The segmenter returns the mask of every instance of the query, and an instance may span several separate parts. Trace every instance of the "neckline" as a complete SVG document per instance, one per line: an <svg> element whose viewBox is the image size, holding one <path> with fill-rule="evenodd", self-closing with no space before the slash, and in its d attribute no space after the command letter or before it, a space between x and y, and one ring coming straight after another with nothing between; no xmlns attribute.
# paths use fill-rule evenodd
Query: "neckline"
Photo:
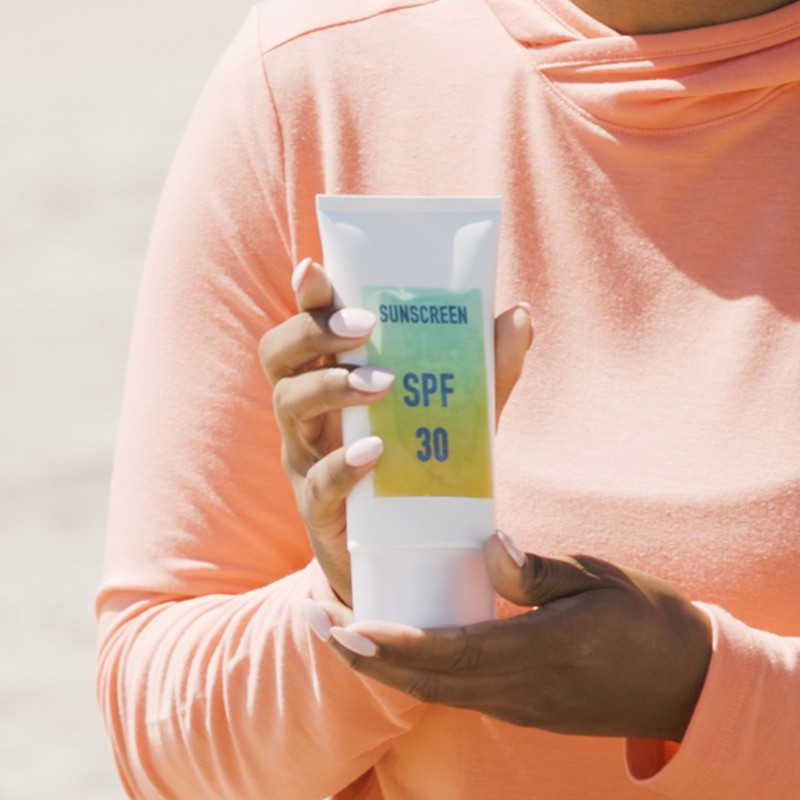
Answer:
<svg viewBox="0 0 800 800"><path fill-rule="evenodd" d="M607 128L654 134L688 130L739 118L787 89L800 86L800 1L758 16L716 25L671 32L634 35L620 34L589 15L568 0L485 0L507 33L524 46L527 59L547 86L581 115Z"/></svg>
<svg viewBox="0 0 800 800"><path fill-rule="evenodd" d="M486 0L508 32L518 41L528 44L535 43L542 34L542 21L549 20L548 40L553 38L554 28L560 28L561 38L565 40L602 43L606 46L629 50L633 47L638 52L694 52L700 50L708 51L731 48L776 38L788 38L800 28L800 0L774 10L755 16L719 24L668 32L630 35L619 32L593 17L569 0Z"/></svg>

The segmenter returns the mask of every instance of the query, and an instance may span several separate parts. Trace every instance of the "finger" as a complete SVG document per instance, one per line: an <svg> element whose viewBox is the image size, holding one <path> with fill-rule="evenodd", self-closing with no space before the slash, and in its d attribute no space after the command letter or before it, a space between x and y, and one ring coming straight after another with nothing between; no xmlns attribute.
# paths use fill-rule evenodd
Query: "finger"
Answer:
<svg viewBox="0 0 800 800"><path fill-rule="evenodd" d="M421 630L401 625L371 621L357 622L345 627L333 626L331 630L332 644L347 663L359 671L429 702L445 702L442 695L420 695L421 689L446 693L446 703L459 704L461 698L470 699L468 693L462 696L459 692L472 679L490 681L520 672L521 643L529 643L538 627L535 619L541 612L532 611L517 617L458 628ZM544 625L542 640L546 640L550 619L543 619Z"/></svg>
<svg viewBox="0 0 800 800"><path fill-rule="evenodd" d="M296 493L299 509L305 522L312 549L335 594L347 605L351 605L350 559L347 548L344 498L356 483L363 478L376 463L383 451L383 443L378 437L370 436L338 449L314 464L308 472L304 480L296 483Z"/></svg>
<svg viewBox="0 0 800 800"><path fill-rule="evenodd" d="M322 356L334 355L354 349L364 344L377 321L371 312L357 308L333 309L327 308L298 313L264 334L259 344L259 355L263 370L273 384L283 378L300 372Z"/></svg>
<svg viewBox="0 0 800 800"><path fill-rule="evenodd" d="M328 643L331 638L331 629L334 625L339 626L345 626L353 622L353 614L351 609L341 603L331 601L321 602L308 598L302 602L302 612L305 619L314 634L323 642Z"/></svg>
<svg viewBox="0 0 800 800"><path fill-rule="evenodd" d="M446 704L456 706L468 706L487 691L486 680L483 676L449 674L443 670L433 670L385 660L384 655L369 638L353 630L353 626L345 628L332 625L329 643L340 658L353 670L402 692L421 702Z"/></svg>
<svg viewBox="0 0 800 800"><path fill-rule="evenodd" d="M592 569L592 560L569 557L548 558L529 553L524 555L504 533L497 532L487 541L486 552L487 566L491 581L498 594L520 606L541 606L556 600L605 587L609 585L603 576Z"/></svg>
<svg viewBox="0 0 800 800"><path fill-rule="evenodd" d="M530 304L520 303L504 312L495 320L495 363L496 411L498 419L522 371L525 356L533 341L533 327Z"/></svg>
<svg viewBox="0 0 800 800"><path fill-rule="evenodd" d="M386 396L394 380L394 375L386 370L370 367L344 368L336 367L319 369L280 380L275 386L273 396L275 416L281 430L284 445L283 454L284 466L290 474L305 475L310 467L326 455L329 450L341 443L340 416L327 416L327 412L338 411L345 407L374 403Z"/></svg>
<svg viewBox="0 0 800 800"><path fill-rule="evenodd" d="M492 697L492 681L483 675L463 674L453 674L443 670L434 670L387 661L375 654L375 649L369 646L369 640L347 628L332 627L330 644L339 657L352 669L360 674L400 691L421 702L443 704L464 708L475 707L486 696Z"/></svg>
<svg viewBox="0 0 800 800"><path fill-rule="evenodd" d="M382 663L456 675L481 674L497 674L508 670L519 650L520 637L519 630L526 614L508 619L481 623L460 627L421 629L399 624L379 621L364 621L356 622L343 629L334 627L333 636L343 646L363 657L377 657Z"/></svg>
<svg viewBox="0 0 800 800"><path fill-rule="evenodd" d="M383 452L383 442L378 436L368 436L330 453L315 463L307 472L298 497L301 512L312 537L316 536L323 545L330 546L332 538L340 548L344 546L344 526L340 524L344 499L352 489L375 465Z"/></svg>
<svg viewBox="0 0 800 800"><path fill-rule="evenodd" d="M292 288L295 293L298 309L304 311L329 307L333 305L333 290L329 280L322 267L310 258L306 258L299 263L292 273L291 282Z"/></svg>
<svg viewBox="0 0 800 800"><path fill-rule="evenodd" d="M305 422L327 412L351 406L375 402L385 396L394 381L394 373L380 368L363 366L350 369L339 367L324 368L285 378L276 384L273 399L279 422L291 420Z"/></svg>

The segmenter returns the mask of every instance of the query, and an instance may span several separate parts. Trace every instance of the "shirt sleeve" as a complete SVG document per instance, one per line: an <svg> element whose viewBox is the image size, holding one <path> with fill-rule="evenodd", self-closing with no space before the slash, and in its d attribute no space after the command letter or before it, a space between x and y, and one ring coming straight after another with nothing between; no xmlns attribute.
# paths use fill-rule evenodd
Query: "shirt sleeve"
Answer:
<svg viewBox="0 0 800 800"><path fill-rule="evenodd" d="M661 741L628 740L626 753L629 773L641 785L676 800L749 800L760 797L776 800L792 800L797 797L800 784L800 759L796 758L797 726L800 715L800 638L784 637L751 628L717 607L698 604L710 617L713 630L713 653L703 690L683 741L676 750L666 749Z"/></svg>
<svg viewBox="0 0 800 800"><path fill-rule="evenodd" d="M300 612L303 598L335 599L320 568L313 560L280 459L280 439L272 414L269 387L258 362L257 347L262 333L294 312L289 276L295 256L285 194L280 124L263 70L255 19L251 17L214 72L198 104L168 176L153 229L137 308L112 484L104 577L96 602L100 622L97 693L122 780L132 798L320 798L345 788L370 768L396 737L414 725L422 711L420 703L356 675L311 633Z"/></svg>

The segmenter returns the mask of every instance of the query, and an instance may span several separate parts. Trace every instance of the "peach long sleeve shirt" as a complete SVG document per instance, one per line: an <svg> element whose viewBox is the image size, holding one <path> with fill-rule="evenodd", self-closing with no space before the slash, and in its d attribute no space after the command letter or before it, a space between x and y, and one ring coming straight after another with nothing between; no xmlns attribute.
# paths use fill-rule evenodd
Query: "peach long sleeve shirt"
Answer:
<svg viewBox="0 0 800 800"><path fill-rule="evenodd" d="M133 339L112 492L106 568L97 602L100 619L98 694L125 789L135 798L316 800L330 795L351 800L579 799L784 800L800 797L800 109L800 3L748 20L697 30L637 37L619 36L563 0L268 0L257 7L222 59L201 98L167 180L150 244ZM330 588L310 552L280 460L280 442L256 349L262 333L294 313L290 269L304 256L320 257L313 196L317 193L501 195L504 199L498 290L500 308L526 298L534 307L538 339L500 426L497 443L498 523L523 546L543 554L585 552L656 574L702 605L714 624L714 649L707 680L684 741L675 753L659 742L567 737L513 726L470 712L422 704L350 672L310 631L300 612L304 598L331 599Z"/></svg>

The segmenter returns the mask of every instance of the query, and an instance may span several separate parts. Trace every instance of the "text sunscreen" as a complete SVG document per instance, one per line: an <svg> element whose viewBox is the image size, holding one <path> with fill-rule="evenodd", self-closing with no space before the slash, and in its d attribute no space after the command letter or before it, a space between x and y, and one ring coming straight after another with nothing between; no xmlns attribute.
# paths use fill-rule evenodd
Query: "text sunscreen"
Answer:
<svg viewBox="0 0 800 800"><path fill-rule="evenodd" d="M343 363L389 368L397 377L388 395L373 406L343 409L344 445L373 434L384 440L384 452L374 470L355 487L347 499L347 532L355 619L380 619L426 627L468 624L494 617L494 593L486 572L483 549L494 528L493 472L494 404L494 280L500 216L500 198L466 197L394 197L318 195L317 208L324 264L336 292L335 305L366 308L378 319L367 346L343 355Z"/></svg>

